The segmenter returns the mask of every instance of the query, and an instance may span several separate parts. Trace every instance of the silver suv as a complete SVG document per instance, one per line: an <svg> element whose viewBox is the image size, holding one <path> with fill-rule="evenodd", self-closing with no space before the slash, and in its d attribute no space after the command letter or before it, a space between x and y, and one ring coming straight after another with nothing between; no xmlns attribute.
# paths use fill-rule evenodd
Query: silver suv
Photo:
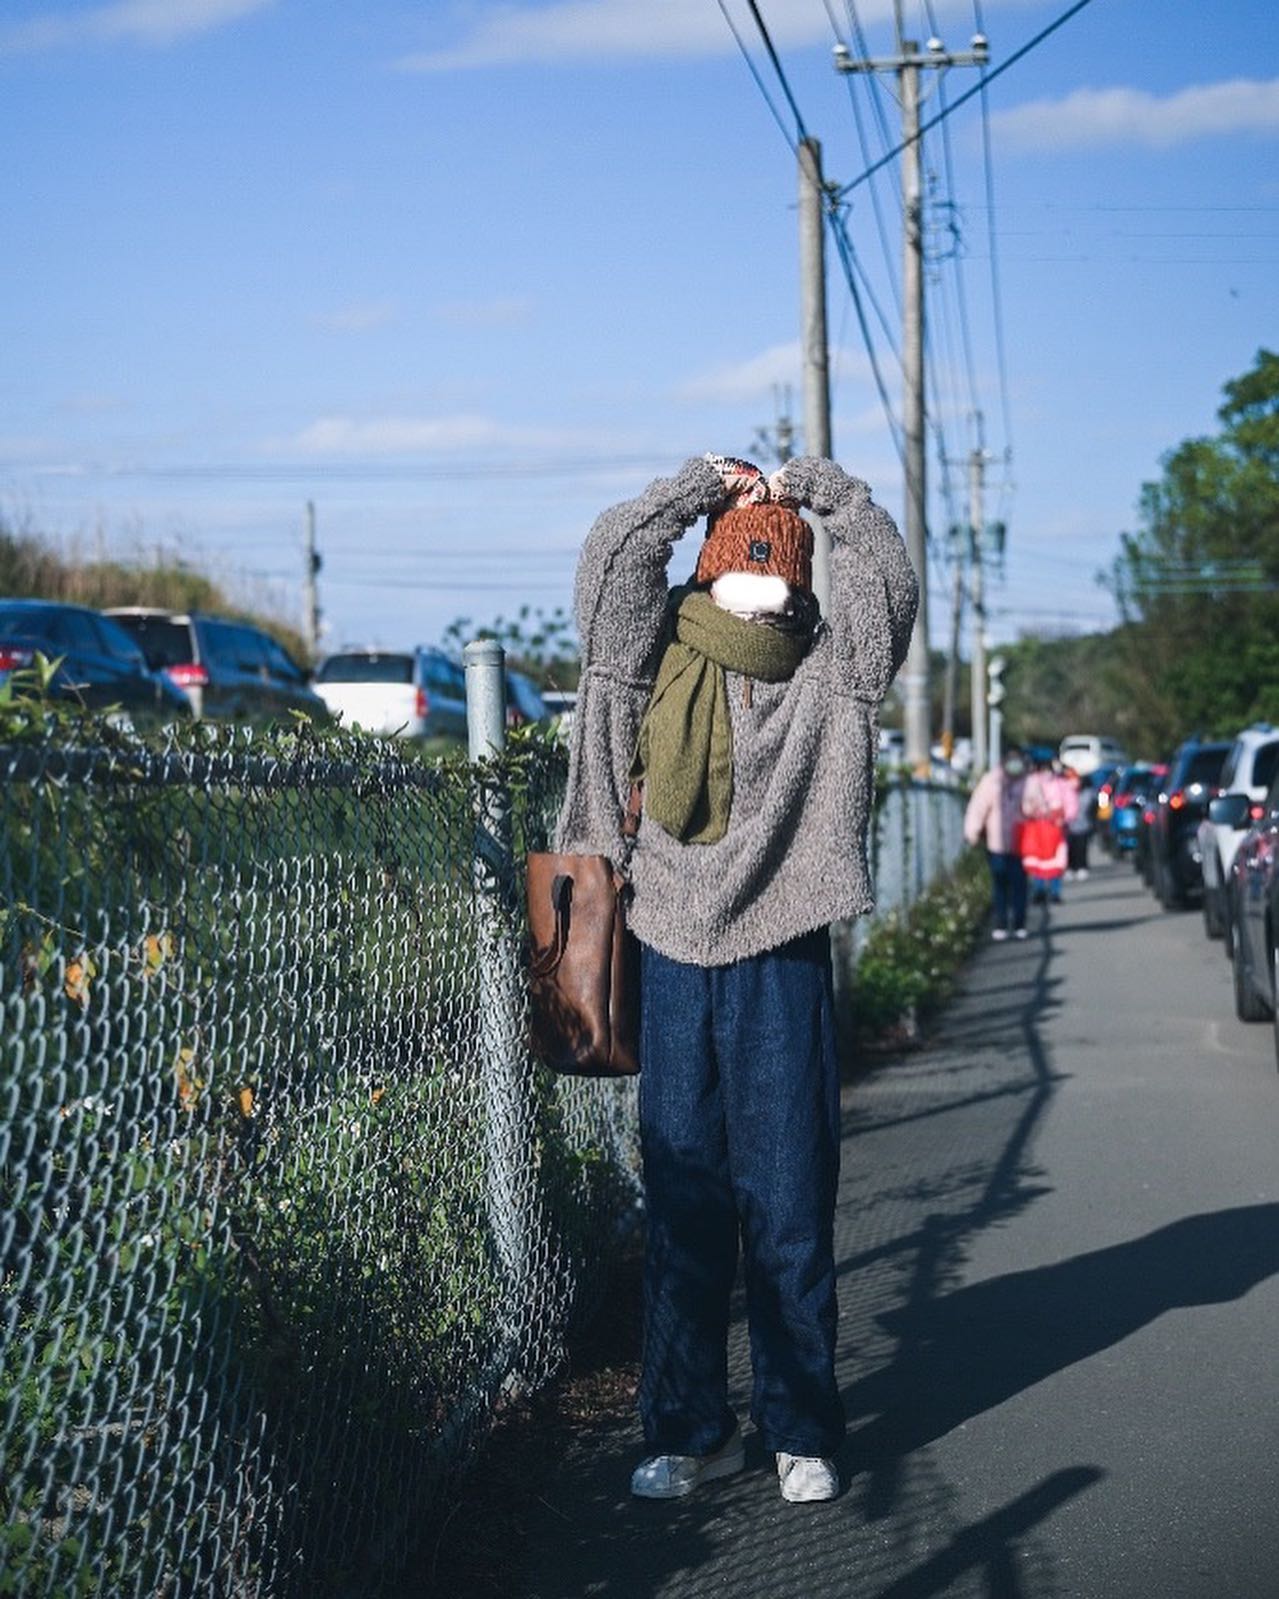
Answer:
<svg viewBox="0 0 1279 1599"><path fill-rule="evenodd" d="M1223 767L1217 785L1221 793L1244 793L1252 803L1239 828L1206 818L1199 826L1198 837L1204 880L1203 911L1205 928L1208 938L1226 937L1228 951L1231 944L1231 908L1228 890L1231 867L1240 842L1254 820L1264 814L1261 804L1279 768L1279 731L1262 722L1243 730L1236 738Z"/></svg>

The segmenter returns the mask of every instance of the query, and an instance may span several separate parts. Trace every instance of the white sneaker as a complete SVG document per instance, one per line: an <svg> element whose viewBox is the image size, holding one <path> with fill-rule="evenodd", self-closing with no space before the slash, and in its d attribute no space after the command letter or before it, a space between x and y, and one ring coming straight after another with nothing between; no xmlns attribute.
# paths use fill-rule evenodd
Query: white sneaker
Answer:
<svg viewBox="0 0 1279 1599"><path fill-rule="evenodd" d="M1024 927L1018 927L1014 933L1014 937L1018 940L1026 940L1028 937L1028 930Z"/></svg>
<svg viewBox="0 0 1279 1599"><path fill-rule="evenodd" d="M839 1492L839 1478L833 1461L824 1458L796 1456L785 1452L778 1452L776 1458L781 1494L784 1500L792 1503L829 1501L835 1499Z"/></svg>
<svg viewBox="0 0 1279 1599"><path fill-rule="evenodd" d="M1080 881L1088 880L1089 875L1089 870L1086 868L1080 868L1076 874L1076 879Z"/></svg>
<svg viewBox="0 0 1279 1599"><path fill-rule="evenodd" d="M670 1499L682 1497L690 1493L702 1482L735 1474L744 1468L744 1446L740 1428L736 1426L728 1440L714 1453L704 1456L680 1455L660 1455L647 1458L634 1470L631 1481L631 1492L633 1496L650 1499Z"/></svg>
<svg viewBox="0 0 1279 1599"><path fill-rule="evenodd" d="M992 941L997 942L1006 941L1009 935L1005 928L997 927L992 930L991 937Z"/></svg>

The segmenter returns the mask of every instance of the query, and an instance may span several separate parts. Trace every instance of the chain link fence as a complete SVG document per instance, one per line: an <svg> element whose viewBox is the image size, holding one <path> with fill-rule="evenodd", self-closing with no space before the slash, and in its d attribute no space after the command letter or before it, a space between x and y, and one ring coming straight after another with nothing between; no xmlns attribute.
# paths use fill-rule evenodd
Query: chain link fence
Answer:
<svg viewBox="0 0 1279 1599"><path fill-rule="evenodd" d="M196 728L184 748L23 746L0 749L0 897L4 1029L0 1050L0 1260L4 1321L0 1374L0 1593L27 1596L370 1596L392 1592L420 1549L440 1486L505 1387L538 1385L560 1362L566 1332L638 1191L628 1089L536 1073L524 1049L518 968L521 928L512 856L490 824L498 813L519 850L543 841L565 777L561 750L533 744L486 768L427 764L381 741L283 736L272 743Z"/></svg>
<svg viewBox="0 0 1279 1599"><path fill-rule="evenodd" d="M477 766L422 761L393 743L299 732L264 738L198 727L167 747L37 737L0 749L0 1293L0 1595L362 1599L397 1593L429 1541L433 1504L505 1391L538 1386L561 1364L567 1331L600 1289L600 1264L639 1201L634 1085L549 1077L525 1052L520 862L527 848L545 848L566 775L562 747L535 738ZM961 800L952 792L904 785L879 808L872 851L884 912L905 904L958 853Z"/></svg>

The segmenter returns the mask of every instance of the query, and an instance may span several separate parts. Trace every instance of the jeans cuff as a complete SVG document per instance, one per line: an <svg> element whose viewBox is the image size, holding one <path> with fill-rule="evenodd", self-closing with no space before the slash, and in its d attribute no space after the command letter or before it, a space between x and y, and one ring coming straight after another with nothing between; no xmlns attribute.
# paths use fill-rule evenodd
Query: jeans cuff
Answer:
<svg viewBox="0 0 1279 1599"><path fill-rule="evenodd" d="M803 1439L796 1437L784 1438L760 1429L766 1451L772 1454L783 1452L800 1457L828 1459L833 1458L842 1446L844 1439L844 1432L824 1440Z"/></svg>

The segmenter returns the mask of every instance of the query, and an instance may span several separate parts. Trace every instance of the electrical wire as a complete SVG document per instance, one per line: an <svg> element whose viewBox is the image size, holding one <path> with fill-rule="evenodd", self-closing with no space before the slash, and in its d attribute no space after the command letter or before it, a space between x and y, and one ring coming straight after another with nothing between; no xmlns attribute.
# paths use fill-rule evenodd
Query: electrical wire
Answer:
<svg viewBox="0 0 1279 1599"><path fill-rule="evenodd" d="M869 189L872 211L884 259L886 275L895 308L900 314L901 296L893 254L890 247L877 184L872 182ZM864 165L871 162L870 144L862 118L860 104L852 74L846 76L849 101ZM855 0L847 0L847 8L855 39L862 39L860 22L856 11ZM831 0L823 1L837 44L843 43ZM881 128L887 129L880 116ZM878 111L878 101L873 101L874 107ZM884 141L885 149L889 141L885 136Z"/></svg>
<svg viewBox="0 0 1279 1599"><path fill-rule="evenodd" d="M808 134L804 120L795 99L768 29L759 10L756 0L747 0L748 6L762 39L765 48L792 113L795 119L799 140L807 140Z"/></svg>
<svg viewBox="0 0 1279 1599"><path fill-rule="evenodd" d="M848 287L876 386L895 450L903 466L905 462L904 444L900 428L889 398L871 336L858 286L854 263L856 258L851 241L848 237L842 212L828 200L827 219Z"/></svg>
<svg viewBox="0 0 1279 1599"><path fill-rule="evenodd" d="M753 60L740 33L729 12L724 0L717 0L719 8L734 38L750 72L768 108L793 154L797 155L796 145Z"/></svg>
<svg viewBox="0 0 1279 1599"><path fill-rule="evenodd" d="M482 464L441 467L421 465L372 466L341 462L258 464L217 463L151 467L140 465L98 465L40 469L43 478L138 479L185 481L292 482L318 479L357 482L404 482L503 478L512 479L569 476L592 476L602 472L671 464L669 456L635 455L542 463Z"/></svg>
<svg viewBox="0 0 1279 1599"><path fill-rule="evenodd" d="M979 84L984 176L986 203L991 295L1005 464L1010 463L1013 453L1013 441L1000 270L999 265L989 105L987 79L984 74ZM975 25L979 34L985 34L981 0L973 0Z"/></svg>
<svg viewBox="0 0 1279 1599"><path fill-rule="evenodd" d="M992 71L983 73L977 84L965 91L947 106L946 110L923 122L914 136L900 142L882 158L867 168L839 191L841 199L866 182L879 170L895 159L913 142L917 141L1002 75L1086 7L1093 0L1076 0L1074 4L1028 41Z"/></svg>
<svg viewBox="0 0 1279 1599"><path fill-rule="evenodd" d="M826 195L826 220L836 247L891 438L898 457L904 463L904 445L883 377L857 281L860 266L840 214ZM807 128L756 0L748 0L748 5L795 120L800 139L808 139ZM716 0L775 118L781 124L779 115L753 65L723 0ZM783 125L782 130L790 145L791 141ZM798 155L797 147L791 145L793 153Z"/></svg>

